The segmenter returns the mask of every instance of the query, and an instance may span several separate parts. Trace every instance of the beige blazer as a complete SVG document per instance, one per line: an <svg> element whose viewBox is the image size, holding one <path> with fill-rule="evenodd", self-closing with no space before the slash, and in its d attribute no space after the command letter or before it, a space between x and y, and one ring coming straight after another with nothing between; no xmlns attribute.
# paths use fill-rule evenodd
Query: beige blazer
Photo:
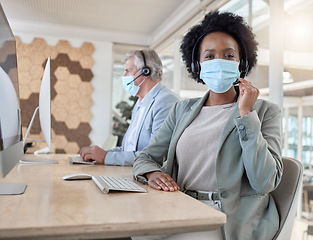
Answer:
<svg viewBox="0 0 313 240"><path fill-rule="evenodd" d="M279 217L274 200L270 194L278 185L281 179L283 169L281 155L281 113L279 107L267 101L258 99L254 106L254 110L244 117L240 117L238 106L233 110L226 124L220 137L216 159L216 175L219 195L223 212L227 214L227 222L223 228L224 238L232 240L251 240L256 239L263 240L272 239L278 229L279 223ZM174 105L166 119L151 142L134 161L133 172L135 179L139 181L145 180L144 174L153 171L162 171L171 175L175 181L177 177L177 164L175 156L177 142L185 128L189 125L198 114L209 95L209 91L202 99L196 99L184 100ZM168 160L163 164L164 156ZM191 139L189 144L195 144Z"/></svg>

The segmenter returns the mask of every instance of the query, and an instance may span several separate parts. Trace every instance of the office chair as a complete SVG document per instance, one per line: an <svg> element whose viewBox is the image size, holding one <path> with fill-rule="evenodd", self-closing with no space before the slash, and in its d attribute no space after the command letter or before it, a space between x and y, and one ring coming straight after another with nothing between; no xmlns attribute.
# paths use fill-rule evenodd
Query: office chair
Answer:
<svg viewBox="0 0 313 240"><path fill-rule="evenodd" d="M297 160L287 157L282 158L284 168L282 178L280 183L278 186L271 194L275 200L280 218L279 230L274 237L273 240L289 240L291 237L294 222L299 198L300 190L301 183L303 174L303 168L302 163Z"/></svg>
<svg viewBox="0 0 313 240"><path fill-rule="evenodd" d="M102 148L105 149L112 149L116 147L118 139L118 137L114 135L109 135L105 141L105 142Z"/></svg>

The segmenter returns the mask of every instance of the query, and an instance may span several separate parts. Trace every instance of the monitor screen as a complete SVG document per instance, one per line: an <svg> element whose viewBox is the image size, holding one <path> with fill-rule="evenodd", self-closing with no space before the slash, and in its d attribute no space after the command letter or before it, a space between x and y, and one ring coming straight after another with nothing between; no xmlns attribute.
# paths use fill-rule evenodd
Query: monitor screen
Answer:
<svg viewBox="0 0 313 240"><path fill-rule="evenodd" d="M0 144L0 151L4 150L13 145L21 140L20 124L20 114L19 109L18 98L15 90L11 80L8 74L3 70L2 66L0 66L0 131L0 137L1 135Z"/></svg>
<svg viewBox="0 0 313 240"><path fill-rule="evenodd" d="M1 7L0 10L0 92L1 90L0 97L0 151L14 144L22 139L22 134L19 121L16 117L19 113L18 114L19 106L19 92L18 83L17 68L16 45L15 39L5 15Z"/></svg>
<svg viewBox="0 0 313 240"><path fill-rule="evenodd" d="M17 71L16 42L13 34L0 2L0 178L5 177L23 156L23 147L21 123L20 117L19 100L18 78ZM19 194L23 193L26 187L26 184L4 183L0 183L0 194Z"/></svg>

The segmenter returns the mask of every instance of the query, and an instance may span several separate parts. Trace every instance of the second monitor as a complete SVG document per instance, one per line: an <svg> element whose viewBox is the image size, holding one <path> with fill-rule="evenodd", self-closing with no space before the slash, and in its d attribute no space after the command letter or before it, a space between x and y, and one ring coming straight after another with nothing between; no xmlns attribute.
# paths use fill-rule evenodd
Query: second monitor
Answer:
<svg viewBox="0 0 313 240"><path fill-rule="evenodd" d="M46 147L35 152L35 154L42 153L47 153L51 152L52 147L51 146L51 92L50 61L50 57L49 57L46 64L41 84L39 96L39 105L35 110L29 125L23 141L25 146L26 141L30 131L37 112L38 111L39 111L39 115L41 130L43 134L47 147Z"/></svg>

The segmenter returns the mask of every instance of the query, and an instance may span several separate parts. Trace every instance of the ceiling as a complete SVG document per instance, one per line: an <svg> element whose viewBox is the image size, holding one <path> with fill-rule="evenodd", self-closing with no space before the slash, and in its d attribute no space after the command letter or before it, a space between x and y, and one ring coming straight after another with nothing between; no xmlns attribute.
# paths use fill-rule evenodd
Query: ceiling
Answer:
<svg viewBox="0 0 313 240"><path fill-rule="evenodd" d="M148 46L155 49L160 54L173 56L173 45L176 39L180 39L189 28L201 20L206 12L218 8L236 13L246 18L253 28L259 42L259 62L260 66L268 67L269 61L269 30L269 0L4 0L0 0L3 8L13 29L14 34L25 33L37 36L41 34L69 38L82 39L86 41L108 41L114 43L115 56L119 62L123 55L135 46L144 47ZM294 76L295 81L313 80L313 46L309 40L313 38L313 32L311 28L313 24L313 0L284 0L286 26L285 37L285 65ZM293 25L296 20L301 20L311 27L306 32L306 37L301 37L299 31L302 25ZM251 1L253 6L253 18L249 20L249 3ZM258 84L262 88L268 86L267 80L265 84ZM269 70L265 69L266 75Z"/></svg>
<svg viewBox="0 0 313 240"><path fill-rule="evenodd" d="M257 34L261 49L269 47L267 30L269 25L269 0L5 0L0 1L15 34L24 33L36 35L40 34L61 36L65 38L74 38L92 41L109 41L120 47L121 51L125 52L124 48L130 45L149 46L159 52L173 54L172 45L175 40L181 38L188 29L202 19L205 13L213 9L221 8L221 10L231 11L246 18ZM304 21L313 23L313 0L284 0L286 22L290 27L295 19L300 19L309 16ZM289 43L284 45L295 51L297 47L304 51L308 48L313 52L313 45L299 44L295 48ZM252 7L253 18L249 18L249 1L253 2ZM298 32L293 26L292 32ZM292 38L298 38L296 33ZM292 39L287 36L288 40Z"/></svg>
<svg viewBox="0 0 313 240"><path fill-rule="evenodd" d="M230 0L223 0L87 0L0 0L0 1L14 32L22 32L27 29L28 33L38 31L49 34L54 29L61 29L68 28L63 33L76 37L80 36L88 40L105 40L120 44L126 44L148 46L155 48L160 47L168 39L186 26L190 26L190 22L195 22L201 12L209 6L209 8L215 8L221 6ZM68 30L69 26L71 30L69 34Z"/></svg>
<svg viewBox="0 0 313 240"><path fill-rule="evenodd" d="M26 21L57 24L90 28L102 31L124 32L132 34L151 34L167 16L184 2L180 0L128 0L93 0L89 1L83 0L2 0L1 2L9 18Z"/></svg>

